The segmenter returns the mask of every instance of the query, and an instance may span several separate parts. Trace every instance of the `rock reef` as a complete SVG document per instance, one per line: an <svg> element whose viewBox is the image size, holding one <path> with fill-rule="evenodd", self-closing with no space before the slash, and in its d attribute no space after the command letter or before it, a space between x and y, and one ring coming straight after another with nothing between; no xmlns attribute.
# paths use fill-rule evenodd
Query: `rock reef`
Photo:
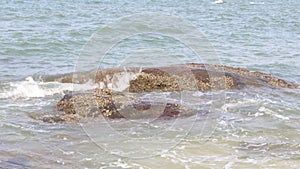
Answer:
<svg viewBox="0 0 300 169"><path fill-rule="evenodd" d="M135 119L144 118L169 118L181 116L190 116L194 111L186 107L174 103L152 102L146 100L142 100L138 98L129 98L119 93L114 93L109 89L96 89L87 93L73 94L67 94L56 104L57 114L47 114L35 117L36 119L51 123L64 122L75 122L93 120L100 118L110 119L121 118Z"/></svg>
<svg viewBox="0 0 300 169"><path fill-rule="evenodd" d="M298 88L299 85L290 83L283 80L264 73L244 69L218 65L204 64L198 64L192 63L190 64L183 64L160 67L140 68L136 67L124 68L114 68L69 74L48 77L43 80L48 81L58 81L64 83L83 83L92 82L98 85L98 89L75 94L67 94L56 104L57 113L38 116L35 118L47 122L77 122L82 120L91 119L102 117L110 119L119 118L148 118L175 117L195 114L196 111L175 103L150 102L137 97L127 97L124 93L170 92L193 91L200 91L204 92L214 90L240 89L248 86L257 87L282 88Z"/></svg>
<svg viewBox="0 0 300 169"><path fill-rule="evenodd" d="M81 84L91 82L99 84L100 88L113 88L114 83L120 82L119 79L123 77L127 77L127 81L123 82L128 84L127 88L132 92L150 92L155 90L170 91L193 90L207 91L213 89L233 89L248 86L262 87L262 86L278 88L298 88L299 85L290 83L283 80L262 72L252 71L245 69L219 65L191 63L189 64L183 64L160 67L147 67L143 68L135 67L121 67L98 70L83 72L78 72L54 76L45 77L43 80L47 82L50 81L55 81L63 83L72 83Z"/></svg>

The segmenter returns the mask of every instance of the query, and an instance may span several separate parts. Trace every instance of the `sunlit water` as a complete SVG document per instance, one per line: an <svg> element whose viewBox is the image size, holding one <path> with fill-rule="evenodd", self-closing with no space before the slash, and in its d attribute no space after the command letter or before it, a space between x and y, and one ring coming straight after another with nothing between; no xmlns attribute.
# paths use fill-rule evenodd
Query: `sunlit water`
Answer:
<svg viewBox="0 0 300 169"><path fill-rule="evenodd" d="M167 2L151 1L124 2L120 1L85 1L69 2L47 1L21 1L0 1L0 8L0 135L0 162L19 157L27 159L29 168L261 168L300 168L300 89L282 89L248 88L240 90L187 93L162 93L160 97L155 93L143 96L172 101L181 101L185 105L197 109L198 113L193 116L168 120L140 121L127 119L77 124L72 123L62 124L50 124L35 120L30 116L38 114L54 112L56 102L62 98L65 92L75 89L79 91L94 88L93 84L75 85L56 82L43 82L43 77L71 72L76 68L77 58L93 33L121 17L140 12L161 12L174 15L187 20L203 32L216 52L218 59L215 63L245 68L265 72L295 83L300 83L300 48L300 25L299 21L300 1L265 1L228 0L223 4L215 4L210 1L171 1ZM171 38L153 34L147 34L128 38L119 43L106 54L106 59L101 62L101 67L120 65L152 66L161 64L160 54L168 59L175 58L171 63L192 62L202 62L201 58L197 60L191 51L178 41ZM119 63L124 54L132 58Z"/></svg>

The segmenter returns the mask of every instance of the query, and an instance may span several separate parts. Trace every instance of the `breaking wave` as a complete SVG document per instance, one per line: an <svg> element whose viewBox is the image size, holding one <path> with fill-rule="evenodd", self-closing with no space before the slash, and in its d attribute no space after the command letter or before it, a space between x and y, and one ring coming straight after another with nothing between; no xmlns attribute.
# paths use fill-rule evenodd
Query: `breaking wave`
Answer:
<svg viewBox="0 0 300 169"><path fill-rule="evenodd" d="M3 85L0 89L0 98L27 98L42 97L51 96L55 94L63 94L67 91L74 91L87 90L95 88L95 86L91 84L77 84L67 83L53 82L49 82L35 81L32 77L28 77L23 81L10 82L8 83Z"/></svg>

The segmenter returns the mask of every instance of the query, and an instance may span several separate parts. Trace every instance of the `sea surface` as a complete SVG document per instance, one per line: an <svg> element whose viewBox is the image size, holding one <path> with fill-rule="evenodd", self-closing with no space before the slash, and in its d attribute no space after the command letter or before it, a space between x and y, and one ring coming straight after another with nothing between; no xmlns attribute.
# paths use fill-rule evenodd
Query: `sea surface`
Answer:
<svg viewBox="0 0 300 169"><path fill-rule="evenodd" d="M70 1L30 0L1 0L0 6L0 167L5 168L10 164L4 161L16 161L24 168L146 168L184 168L189 169L210 168L214 169L249 168L300 168L300 89L248 88L238 90L180 93L149 93L141 96L155 100L176 100L187 106L195 107L200 111L197 115L177 119L152 121L127 119L115 120L104 120L100 123L67 123L51 124L33 119L32 116L55 112L55 104L69 91L75 90L80 91L97 87L94 83L82 84L61 83L54 81L46 82L47 77L78 71L121 66L156 66L191 62L220 64L264 72L300 85L300 0L228 0L223 4L217 4L209 0L186 0L159 1L153 0L118 1L74 0ZM188 41L183 40L186 34L197 39ZM195 48L204 50L200 55ZM117 40L111 44L110 39ZM155 31L150 27L159 28ZM95 49L99 54L89 49Z"/></svg>

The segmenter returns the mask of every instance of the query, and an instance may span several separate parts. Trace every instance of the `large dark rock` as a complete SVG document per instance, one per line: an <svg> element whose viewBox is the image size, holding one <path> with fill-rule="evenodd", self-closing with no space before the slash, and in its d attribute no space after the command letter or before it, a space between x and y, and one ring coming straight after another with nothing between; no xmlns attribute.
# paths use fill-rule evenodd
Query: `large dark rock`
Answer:
<svg viewBox="0 0 300 169"><path fill-rule="evenodd" d="M136 79L130 81L129 92L148 92L160 90L163 91L179 91L188 90L195 91L193 90L205 91L214 90L235 89L239 89L248 86L262 87L285 88L296 88L300 85L293 84L264 73L253 71L245 70L247 69L236 68L225 66L214 65L198 64L187 64L181 65L162 67L156 68L144 68L140 74L138 75Z"/></svg>
<svg viewBox="0 0 300 169"><path fill-rule="evenodd" d="M112 88L111 85L118 81L118 77L130 74L135 77L128 80L128 84L127 89L131 92L140 92L163 91L170 91L195 90L204 91L226 89L237 89L248 86L262 87L287 88L298 88L300 85L293 84L264 73L226 66L207 64L200 64L192 63L190 64L184 64L159 67L146 68L130 67L125 69L121 67L76 73L66 74L63 75L46 77L44 81L58 81L64 83L82 83L93 82L100 85L102 87Z"/></svg>
<svg viewBox="0 0 300 169"><path fill-rule="evenodd" d="M57 114L49 114L38 116L35 118L47 122L51 123L66 122L77 122L81 121L83 122L91 119L110 118L108 119L123 118L133 119L146 118L152 118L171 117L186 116L192 114L194 111L183 106L173 103L151 102L147 100L143 100L138 98L129 98L118 92L113 94L113 91L108 89L96 89L87 93L69 94L65 95L56 105L57 109Z"/></svg>
<svg viewBox="0 0 300 169"><path fill-rule="evenodd" d="M57 104L57 114L39 116L36 118L48 122L79 121L82 119L97 118L99 116L112 119L117 118L154 118L166 116L169 117L175 117L183 115L191 115L194 111L187 108L181 105L170 103L151 102L143 100L137 97L127 97L121 92L133 93L156 92L205 91L215 90L238 89L243 88L247 86L277 88L298 88L300 85L293 84L264 73L244 69L225 66L204 64L196 64L192 64L170 65L172 66L145 68L141 69L136 67L126 68L115 68L70 74L53 77L49 77L44 80L49 81L55 80L64 83L86 83L92 80L95 84L99 84L100 89L83 93L65 95Z"/></svg>

